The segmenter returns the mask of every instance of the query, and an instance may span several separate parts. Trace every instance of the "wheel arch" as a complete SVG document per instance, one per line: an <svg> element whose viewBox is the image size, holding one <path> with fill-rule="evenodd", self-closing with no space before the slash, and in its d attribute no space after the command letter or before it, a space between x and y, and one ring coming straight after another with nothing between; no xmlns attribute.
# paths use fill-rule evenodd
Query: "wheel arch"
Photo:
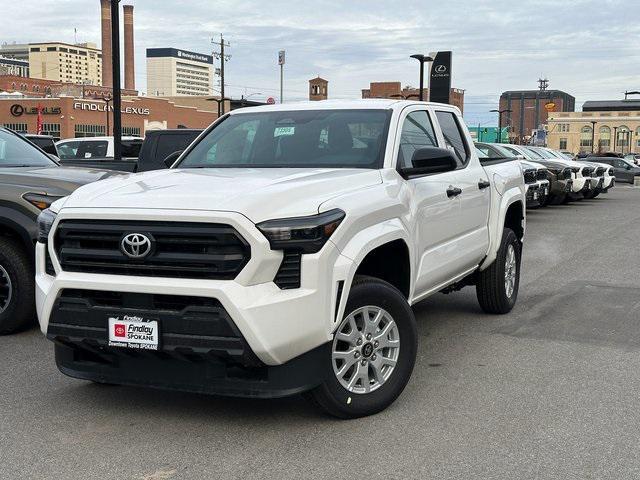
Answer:
<svg viewBox="0 0 640 480"><path fill-rule="evenodd" d="M366 228L355 235L341 251L342 256L349 259L349 266L343 288L337 300L336 313L334 320L334 330L338 325L339 321L343 316L350 290L356 275L365 275L385 280L397 288L408 301L413 289L413 276L414 254L408 233L399 219L394 219ZM381 262L382 257L387 261L389 255L399 258L399 262Z"/></svg>
<svg viewBox="0 0 640 480"><path fill-rule="evenodd" d="M513 229L522 245L526 231L526 212L524 194L517 188L505 193L502 199L501 203L494 218L490 219L490 247L486 257L480 266L480 270L484 270L495 261L501 243L503 231L505 227Z"/></svg>

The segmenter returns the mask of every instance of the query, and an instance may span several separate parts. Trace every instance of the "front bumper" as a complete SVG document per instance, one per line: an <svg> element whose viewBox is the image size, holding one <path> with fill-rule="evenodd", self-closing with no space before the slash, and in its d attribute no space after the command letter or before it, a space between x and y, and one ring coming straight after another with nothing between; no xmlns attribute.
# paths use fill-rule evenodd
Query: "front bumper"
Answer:
<svg viewBox="0 0 640 480"><path fill-rule="evenodd" d="M61 372L71 377L103 383L148 387L191 392L232 396L272 398L294 395L314 388L324 382L327 369L323 367L330 356L330 342L322 345L281 365L271 366L242 367L213 359L193 359L188 356L169 356L165 353L155 352L122 351L118 349L86 349L72 343L56 342L55 347L56 364Z"/></svg>
<svg viewBox="0 0 640 480"><path fill-rule="evenodd" d="M527 208L535 208L544 205L549 194L549 184L548 180L537 181L535 184L527 184L526 204Z"/></svg>
<svg viewBox="0 0 640 480"><path fill-rule="evenodd" d="M50 323L59 298L64 290L86 290L96 292L118 292L142 294L200 297L217 300L228 315L242 340L261 365L270 366L282 365L330 341L339 309L337 302L343 307L347 290L339 298L337 285L348 285L347 279L353 272L353 261L340 254L332 242L328 242L319 253L302 256L301 288L282 290L272 282L282 260L282 252L270 250L268 242L249 220L238 214L226 212L139 210L133 211L90 209L63 209L54 223L48 245L53 243L54 231L59 221L71 218L126 218L130 220L195 221L225 223L232 225L251 246L251 258L242 271L234 280L199 280L180 278L145 277L72 272L62 271L52 248L47 249L57 275L48 275L45 270L45 245L38 243L36 247L36 303L41 331L60 344L68 341L69 348L82 339L69 334L50 332ZM108 313L123 313L121 308L111 309L103 314L103 321L107 322Z"/></svg>

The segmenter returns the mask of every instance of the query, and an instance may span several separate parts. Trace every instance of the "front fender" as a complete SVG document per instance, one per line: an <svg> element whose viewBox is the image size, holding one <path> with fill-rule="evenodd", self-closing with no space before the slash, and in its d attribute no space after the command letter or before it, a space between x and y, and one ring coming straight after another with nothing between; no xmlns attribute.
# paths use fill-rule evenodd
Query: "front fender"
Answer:
<svg viewBox="0 0 640 480"><path fill-rule="evenodd" d="M526 198L522 188L512 188L504 192L503 196L494 196L500 202L497 208L493 208L489 223L490 239L489 249L486 257L480 265L479 270L481 271L487 268L494 262L497 257L497 253L500 247L503 232L505 224L506 214L510 206L520 201L522 208L523 216L522 221L523 235L520 241L523 241L526 227Z"/></svg>
<svg viewBox="0 0 640 480"><path fill-rule="evenodd" d="M336 269L341 270L337 276L345 279L343 293L337 307L334 327L338 327L338 320L343 317L351 286L358 268L367 255L375 249L390 242L398 240L404 241L408 248L410 264L412 271L410 278L410 299L413 294L414 283L413 278L414 252L408 233L400 219L394 218L368 227L355 234L342 248L338 248L342 261L336 262Z"/></svg>

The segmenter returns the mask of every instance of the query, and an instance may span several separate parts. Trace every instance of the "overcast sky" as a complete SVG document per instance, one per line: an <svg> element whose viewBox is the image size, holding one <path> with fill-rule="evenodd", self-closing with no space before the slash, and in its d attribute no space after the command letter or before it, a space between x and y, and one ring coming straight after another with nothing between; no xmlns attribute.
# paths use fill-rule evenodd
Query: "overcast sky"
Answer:
<svg viewBox="0 0 640 480"><path fill-rule="evenodd" d="M211 53L211 37L219 38L221 31L230 43L232 58L227 64L227 95L239 96L259 92L255 99L279 95L278 49L287 50L285 73L285 102L307 98L307 80L318 75L329 80L330 98L358 98L371 81L397 81L415 86L418 82L417 62L409 58L409 54L445 50L453 50L453 86L466 90L466 118L469 124L492 124L497 120L487 111L496 107L499 94L505 90L536 88L539 76L548 76L551 88L563 90L575 96L578 108L588 99L618 99L626 89L640 90L640 0L385 0L285 0L124 0L135 5L136 88L146 92L145 49L151 47L174 47L204 53ZM0 11L5 20L0 31L0 42L74 41L74 28L78 29L77 40L100 43L99 0L0 0Z"/></svg>

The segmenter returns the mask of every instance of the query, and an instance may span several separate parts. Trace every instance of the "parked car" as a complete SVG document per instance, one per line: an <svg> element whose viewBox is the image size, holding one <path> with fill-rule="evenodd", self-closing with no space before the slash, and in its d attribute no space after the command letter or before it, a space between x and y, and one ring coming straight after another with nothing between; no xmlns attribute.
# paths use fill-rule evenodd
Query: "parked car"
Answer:
<svg viewBox="0 0 640 480"><path fill-rule="evenodd" d="M71 154L75 158L63 158L59 161L64 165L103 168L128 172L141 172L168 168L177 158L180 153L201 134L203 130L191 129L174 129L170 130L147 131L144 141L135 138L136 147L131 150L123 149L123 158L119 160L114 160L113 156L92 156L85 159L82 148ZM100 150L96 150L95 153L103 153L105 140L99 140L106 137L99 137L97 141L103 144ZM71 146L75 145L75 141L69 140Z"/></svg>
<svg viewBox="0 0 640 480"><path fill-rule="evenodd" d="M135 170L135 166L143 143L143 139L139 137L127 136L122 137L121 147L122 159L114 162L114 136L103 137L89 137L60 140L56 144L59 153L60 163L67 166L79 166L87 168L95 167L113 169L131 172Z"/></svg>
<svg viewBox="0 0 640 480"><path fill-rule="evenodd" d="M488 313L510 312L518 295L521 251L525 225L525 189L519 162L506 161L482 167L459 110L453 106L409 101L369 100L316 102L237 109L213 125L184 152L172 168L83 187L41 213L36 280L40 329L55 343L56 364L68 376L105 383L139 385L227 395L274 397L307 392L326 412L342 418L360 417L382 411L400 395L411 375L417 352L418 335L411 305L435 293L475 285L479 304ZM49 255L54 271L44 268Z"/></svg>
<svg viewBox="0 0 640 480"><path fill-rule="evenodd" d="M516 155L512 152L498 144L493 144L480 142L476 142L475 144L481 164L484 166L498 161L511 160L516 160L520 161L523 171L523 178L526 188L526 208L536 208L545 206L550 189L550 184L548 178L548 172L546 167L537 163L520 160L521 156Z"/></svg>
<svg viewBox="0 0 640 480"><path fill-rule="evenodd" d="M634 183L636 177L640 176L640 168L627 159L610 157L593 157L591 160L612 166L614 175L617 182Z"/></svg>
<svg viewBox="0 0 640 480"><path fill-rule="evenodd" d="M615 176L613 172L613 167L607 164L601 163L596 161L592 162L593 161L586 162L582 161L592 168L592 178L597 180L597 182L593 190L583 197L588 199L595 198L602 193L607 193L609 189L615 186ZM594 160L598 160L595 157Z"/></svg>
<svg viewBox="0 0 640 480"><path fill-rule="evenodd" d="M59 156L55 142L54 137L48 135L22 134L26 139L37 146L46 153L54 156L59 158Z"/></svg>
<svg viewBox="0 0 640 480"><path fill-rule="evenodd" d="M79 186L102 179L119 175L117 172L60 167L42 150L18 134L0 127L0 334L8 334L23 328L35 320L34 281L34 247L37 237L37 227L36 220L40 212L50 206L56 200L68 195ZM50 265L47 261L46 269L51 272Z"/></svg>
<svg viewBox="0 0 640 480"><path fill-rule="evenodd" d="M629 153L624 156L625 159L636 165L639 165L640 163L640 154L636 153Z"/></svg>
<svg viewBox="0 0 640 480"><path fill-rule="evenodd" d="M573 191L573 178L575 174L571 167L577 168L570 162L565 160L555 159L552 160L543 158L539 155L515 145L507 144L502 144L501 147L506 149L514 154L527 159L530 163L534 158L533 162L543 165L547 168L547 176L550 183L550 191L544 203L548 205L557 205L566 202L569 194Z"/></svg>
<svg viewBox="0 0 640 480"><path fill-rule="evenodd" d="M547 200L550 193L550 188L549 173L547 167L538 163L521 160L523 171L523 176L527 189L526 199L527 201L527 208L535 208L547 206Z"/></svg>

